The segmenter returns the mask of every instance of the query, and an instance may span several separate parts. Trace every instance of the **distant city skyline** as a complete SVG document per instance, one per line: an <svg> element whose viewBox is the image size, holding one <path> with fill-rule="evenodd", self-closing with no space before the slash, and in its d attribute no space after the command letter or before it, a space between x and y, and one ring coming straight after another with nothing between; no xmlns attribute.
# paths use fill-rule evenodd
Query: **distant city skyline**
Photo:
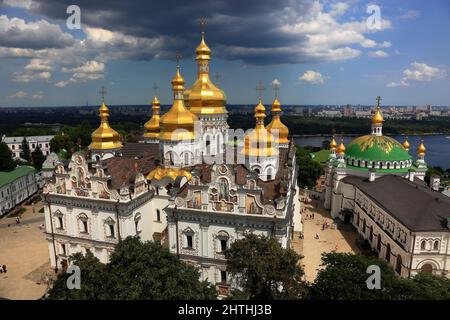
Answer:
<svg viewBox="0 0 450 320"><path fill-rule="evenodd" d="M164 104L171 104L172 97L170 81L175 71L175 52L182 52L181 69L188 88L196 77L195 49L200 40L199 18L206 17L206 41L212 50L211 77L226 94L228 103L252 105L257 102L256 86L259 80L264 84L263 101L268 106L275 96L270 83L280 82L279 98L284 105L374 105L377 94L383 97L382 105L427 105L450 106L450 45L449 41L450 19L450 3L444 0L428 2L418 0L378 1L274 1L266 0L239 2L214 0L190 2L173 0L163 2L137 5L116 0L102 3L84 2L73 3L65 0L0 0L0 107L29 106L70 106L97 105L101 103L100 88L105 85L107 93L105 100L108 105L140 105L149 104L154 94L153 85L157 83L159 100ZM68 5L77 4L81 11L81 30L70 30L66 24ZM368 22L377 16L371 5L379 7L381 20L374 30Z"/></svg>

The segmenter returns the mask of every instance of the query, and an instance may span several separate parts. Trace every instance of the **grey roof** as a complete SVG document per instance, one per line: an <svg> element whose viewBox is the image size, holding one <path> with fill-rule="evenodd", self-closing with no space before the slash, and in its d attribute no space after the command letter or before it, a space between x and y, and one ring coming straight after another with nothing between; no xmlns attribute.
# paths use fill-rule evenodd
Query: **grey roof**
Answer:
<svg viewBox="0 0 450 320"><path fill-rule="evenodd" d="M137 157L146 155L147 156L152 156L156 159L160 158L159 144L157 143L127 143L123 146L122 151L122 156L127 157Z"/></svg>
<svg viewBox="0 0 450 320"><path fill-rule="evenodd" d="M366 178L351 176L343 178L342 181L354 185L388 212L392 216L398 220L411 231L450 231L448 223L448 219L450 216L450 198L438 192L432 190L428 187L408 180L402 177L394 175L386 175L376 179L372 183Z"/></svg>
<svg viewBox="0 0 450 320"><path fill-rule="evenodd" d="M43 136L30 136L26 137L27 142L48 142L55 136L53 135L45 135ZM4 136L2 139L2 141L8 144L9 143L22 143L22 142L24 138L23 136L19 137L10 137Z"/></svg>

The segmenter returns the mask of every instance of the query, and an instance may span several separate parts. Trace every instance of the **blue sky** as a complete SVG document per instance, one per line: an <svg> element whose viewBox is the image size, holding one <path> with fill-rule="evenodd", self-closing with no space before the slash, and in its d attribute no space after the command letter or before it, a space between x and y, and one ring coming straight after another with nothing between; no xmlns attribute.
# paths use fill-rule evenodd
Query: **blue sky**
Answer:
<svg viewBox="0 0 450 320"><path fill-rule="evenodd" d="M175 70L174 55L179 50L182 54L181 68L188 86L194 81L196 73L194 51L200 40L199 18L207 17L206 40L212 51L211 74L220 73L219 86L227 93L228 103L255 104L257 95L255 89L258 80L265 84L264 100L267 105L274 98L270 83L276 78L281 84L280 97L283 104L373 104L376 96L381 94L384 105L450 105L450 36L450 2L443 0L425 1L413 0L369 1L259 0L239 1L209 0L192 2L172 0L144 5L140 2L112 0L107 2L52 0L0 0L0 106L62 106L96 104L100 102L99 88L104 85L108 92L106 100L108 104L145 104L152 100L154 82L159 86L158 94L163 104L171 104L170 80ZM81 10L81 30L69 30L66 25L66 8L71 4L78 4ZM369 29L366 22L373 13L365 11L369 5L379 6L381 20L378 29Z"/></svg>

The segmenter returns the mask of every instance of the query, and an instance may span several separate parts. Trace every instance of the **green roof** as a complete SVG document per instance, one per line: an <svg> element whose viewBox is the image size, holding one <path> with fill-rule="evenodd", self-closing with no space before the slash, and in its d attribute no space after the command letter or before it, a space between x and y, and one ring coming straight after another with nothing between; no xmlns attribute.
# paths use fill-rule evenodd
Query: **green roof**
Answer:
<svg viewBox="0 0 450 320"><path fill-rule="evenodd" d="M34 168L30 166L21 166L9 172L0 172L0 188L16 180L33 172L35 172Z"/></svg>
<svg viewBox="0 0 450 320"><path fill-rule="evenodd" d="M409 154L398 141L390 137L386 136L365 135L357 138L350 142L346 149L345 153L348 158L360 159L361 160L384 161L399 161L410 160L411 156Z"/></svg>
<svg viewBox="0 0 450 320"><path fill-rule="evenodd" d="M329 149L322 149L322 150L312 153L310 153L310 157L315 161L319 162L320 163L326 163L329 157L330 151Z"/></svg>

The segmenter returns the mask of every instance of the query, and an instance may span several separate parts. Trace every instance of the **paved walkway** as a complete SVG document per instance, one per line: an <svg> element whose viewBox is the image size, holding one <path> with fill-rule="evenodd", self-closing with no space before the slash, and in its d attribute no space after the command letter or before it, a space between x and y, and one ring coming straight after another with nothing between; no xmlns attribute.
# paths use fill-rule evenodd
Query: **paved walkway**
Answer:
<svg viewBox="0 0 450 320"><path fill-rule="evenodd" d="M42 203L35 204L35 213L33 213L33 206L24 206L27 210L22 214L21 223L16 225L16 217L5 217L0 220L0 265L7 265L7 273L0 273L0 297L10 299L39 299L45 293L47 286L42 280L44 275L47 273L51 274L49 262L48 249L44 234L44 230L40 230L39 226L44 223L44 213L39 213L39 209L42 208Z"/></svg>
<svg viewBox="0 0 450 320"><path fill-rule="evenodd" d="M302 213L304 238L300 240L297 233L293 242L293 249L304 257L301 261L305 271L305 280L312 283L315 279L318 271L321 267L321 254L325 252L348 252L355 253L359 252L356 243L357 235L355 230L350 225L345 225L343 229L332 229L331 227L322 230L322 224L326 221L330 227L334 223L328 211L324 209L322 200L313 200L309 203L302 202L302 207L305 211ZM314 218L306 218L314 213ZM316 235L318 235L319 239L315 239Z"/></svg>

